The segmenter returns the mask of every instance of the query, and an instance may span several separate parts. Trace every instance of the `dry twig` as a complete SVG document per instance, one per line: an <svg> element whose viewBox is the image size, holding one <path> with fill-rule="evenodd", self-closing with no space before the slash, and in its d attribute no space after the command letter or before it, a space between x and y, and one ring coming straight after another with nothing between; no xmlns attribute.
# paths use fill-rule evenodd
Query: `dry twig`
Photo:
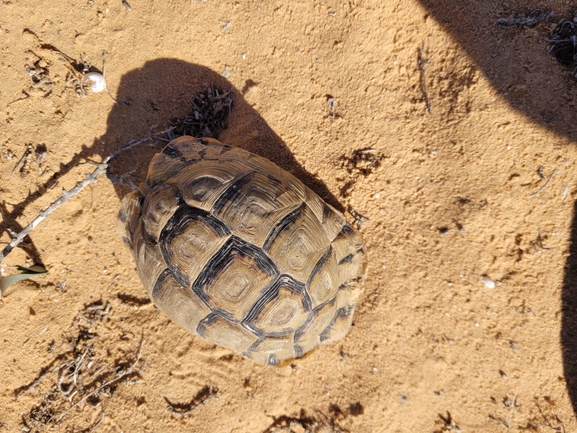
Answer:
<svg viewBox="0 0 577 433"><path fill-rule="evenodd" d="M146 142L153 140L158 136L162 137L166 136L172 132L175 127L171 127L155 135L151 135L147 137L133 140L125 144L113 153L105 158L102 162L96 165L96 169L93 172L86 175L85 179L78 183L71 189L67 191L63 189L62 195L44 210L29 224L19 233L11 241L0 253L0 263L4 260L7 255L18 245L23 241L25 237L49 215L64 203L81 192L85 188L96 181L100 175L105 174L109 166L110 161L117 157L122 153Z"/></svg>
<svg viewBox="0 0 577 433"><path fill-rule="evenodd" d="M533 197L537 195L541 192L542 192L556 172L557 171L557 167L556 167L551 174L542 187L538 190L530 195L530 197Z"/></svg>
<svg viewBox="0 0 577 433"><path fill-rule="evenodd" d="M134 362L126 369L117 373L116 377L106 382L89 393L85 395L71 406L60 414L53 424L56 424L64 418L71 410L85 402L92 397L98 396L102 391L120 381L130 375L134 373L137 365L140 360L142 352L142 348L146 340L142 339L140 343L136 358Z"/></svg>
<svg viewBox="0 0 577 433"><path fill-rule="evenodd" d="M71 367L74 363L74 359L63 362L52 369L47 371L42 374L35 380L29 385L19 390L13 399L16 401L21 397L27 394L31 390L41 383L45 378L67 367Z"/></svg>
<svg viewBox="0 0 577 433"><path fill-rule="evenodd" d="M100 425L104 418L104 411L101 411L101 415L99 420L91 428L89 433L93 433L98 427Z"/></svg>
<svg viewBox="0 0 577 433"><path fill-rule="evenodd" d="M418 65L421 72L422 86L424 97L426 104L426 109L429 114L432 114L431 105L428 93L426 70L427 66L431 63L425 59L424 54L424 49L418 48Z"/></svg>
<svg viewBox="0 0 577 433"><path fill-rule="evenodd" d="M532 11L527 14L521 14L516 16L512 15L507 17L499 18L497 21L498 26L503 29L508 29L516 27L521 29L525 27L532 27L541 22L546 20L554 15L554 11L542 11L538 9Z"/></svg>

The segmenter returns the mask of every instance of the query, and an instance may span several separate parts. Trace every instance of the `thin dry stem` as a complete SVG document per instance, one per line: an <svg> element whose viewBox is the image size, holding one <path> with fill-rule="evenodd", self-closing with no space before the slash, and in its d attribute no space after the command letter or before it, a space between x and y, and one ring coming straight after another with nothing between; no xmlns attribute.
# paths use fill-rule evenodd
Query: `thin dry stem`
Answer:
<svg viewBox="0 0 577 433"><path fill-rule="evenodd" d="M93 172L86 175L85 179L78 183L68 191L64 190L61 196L44 210L29 224L19 233L11 241L0 253L0 263L4 260L9 253L18 245L48 216L64 203L81 192L85 188L96 181L101 175L106 173L110 161L122 153L148 141L154 140L157 136L161 137L170 133L175 127L171 127L155 135L130 141L108 156L100 163L96 165L96 169Z"/></svg>
<svg viewBox="0 0 577 433"><path fill-rule="evenodd" d="M93 433L98 427L100 425L104 418L104 411L102 411L101 414L100 418L96 423L91 429L89 433Z"/></svg>
<svg viewBox="0 0 577 433"><path fill-rule="evenodd" d="M555 174L557 170L557 167L556 167L551 174L542 187L534 193L530 194L530 197L533 197L537 195L545 189L549 182Z"/></svg>
<svg viewBox="0 0 577 433"><path fill-rule="evenodd" d="M426 59L424 55L425 49L418 48L418 65L421 71L422 86L423 94L425 101L426 105L426 109L429 114L432 114L432 110L431 103L429 97L428 91L426 69L430 62Z"/></svg>
<svg viewBox="0 0 577 433"><path fill-rule="evenodd" d="M69 360L60 364L52 369L47 371L39 376L36 380L16 395L14 399L16 401L21 397L27 394L31 390L41 383L46 377L57 372L63 368L72 366L75 360Z"/></svg>
<svg viewBox="0 0 577 433"><path fill-rule="evenodd" d="M120 372L116 377L106 382L89 393L87 394L67 409L61 413L55 421L54 424L56 424L62 420L71 410L85 402L91 397L96 396L103 390L126 377L135 372L135 368L140 360L142 352L142 348L146 340L142 339L140 343L136 358L134 362L125 370Z"/></svg>

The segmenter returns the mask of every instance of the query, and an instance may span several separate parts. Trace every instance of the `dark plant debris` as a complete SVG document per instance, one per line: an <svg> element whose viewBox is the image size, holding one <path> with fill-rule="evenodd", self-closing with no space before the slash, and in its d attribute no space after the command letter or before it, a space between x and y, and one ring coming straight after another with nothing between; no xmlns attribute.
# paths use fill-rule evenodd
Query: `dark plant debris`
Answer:
<svg viewBox="0 0 577 433"><path fill-rule="evenodd" d="M234 89L224 90L211 85L207 90L199 92L193 96L191 103L191 110L186 116L172 119L171 124L174 128L171 133L172 139L185 135L192 136L198 138L204 137L217 138L220 132L228 127L228 118L232 110L235 100L235 94Z"/></svg>
<svg viewBox="0 0 577 433"><path fill-rule="evenodd" d="M440 433L448 431L452 431L457 433L461 432L460 428L455 422L448 410L446 416L442 414L438 414L439 420L436 421L436 423L440 428L434 431L434 433Z"/></svg>
<svg viewBox="0 0 577 433"><path fill-rule="evenodd" d="M212 397L217 398L219 390L215 387L206 385L192 398L191 402L185 403L174 403L170 401L166 396L164 398L168 405L167 408L168 411L175 414L184 415L190 413L199 407L203 405Z"/></svg>
<svg viewBox="0 0 577 433"><path fill-rule="evenodd" d="M342 427L339 422L347 419L342 412L333 410L332 404L329 409L331 412L329 416L317 410L315 415L308 415L304 409L301 409L299 415L294 417L283 415L276 417L273 416L273 423L262 433L292 433L299 431L306 433L348 433L349 431Z"/></svg>
<svg viewBox="0 0 577 433"><path fill-rule="evenodd" d="M51 429L63 420L72 411L85 405L94 408L100 407L101 421L106 407L101 400L102 396L112 397L116 389L122 384L136 383L140 377L141 355L145 340L141 339L138 349L134 354L124 353L113 361L97 350L98 340L98 326L105 321L111 310L109 302L97 301L84 307L72 324L71 329L75 329L66 339L62 346L66 350L57 355L50 364L43 368L33 381L14 390L15 401L34 390L34 395L40 395L39 399L22 417L22 431L34 433ZM90 428L81 431L93 431L100 422L99 421ZM73 425L68 424L68 432Z"/></svg>
<svg viewBox="0 0 577 433"><path fill-rule="evenodd" d="M551 43L548 50L548 54L554 55L558 62L565 66L573 68L572 76L577 79L577 25L576 18L569 20L564 19L558 22L550 37L547 41Z"/></svg>
<svg viewBox="0 0 577 433"><path fill-rule="evenodd" d="M379 167L384 156L380 154L375 148L362 148L354 151L351 156L342 155L339 159L341 166L345 168L349 174L360 174L363 176L369 176L373 171Z"/></svg>
<svg viewBox="0 0 577 433"><path fill-rule="evenodd" d="M517 28L521 29L525 27L532 27L543 21L547 20L549 18L554 16L554 11L542 11L537 9L527 13L516 15L510 15L507 17L498 18L497 22L498 26L503 29Z"/></svg>

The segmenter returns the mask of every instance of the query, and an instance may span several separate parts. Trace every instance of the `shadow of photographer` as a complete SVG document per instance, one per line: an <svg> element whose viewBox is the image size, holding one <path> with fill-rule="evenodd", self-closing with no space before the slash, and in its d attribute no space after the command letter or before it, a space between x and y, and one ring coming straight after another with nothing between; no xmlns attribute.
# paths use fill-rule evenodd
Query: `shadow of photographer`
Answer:
<svg viewBox="0 0 577 433"><path fill-rule="evenodd" d="M547 33L541 26L534 31L543 31L543 38L524 38L521 28L502 29L496 24L500 14L516 14L541 8L541 12L554 11L556 15L553 22L563 17L572 18L569 5L559 0L535 2L531 5L523 4L524 10L508 11L502 2L494 0L480 2L475 0L418 0L426 9L461 46L468 54L492 85L504 98L512 108L522 113L539 125L567 138L571 143L577 141L577 111L575 105L577 98L577 84L570 76L570 70L558 65L554 57L548 54ZM577 412L577 237L577 202L574 207L569 252L566 262L562 294L562 318L561 339L565 380L574 411Z"/></svg>

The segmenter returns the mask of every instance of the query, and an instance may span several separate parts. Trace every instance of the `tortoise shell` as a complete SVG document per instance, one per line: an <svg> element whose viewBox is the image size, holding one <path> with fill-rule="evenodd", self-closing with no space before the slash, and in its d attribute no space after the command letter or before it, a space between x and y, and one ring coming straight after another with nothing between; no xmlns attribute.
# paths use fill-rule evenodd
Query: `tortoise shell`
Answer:
<svg viewBox="0 0 577 433"><path fill-rule="evenodd" d="M260 364L276 365L304 355L319 345L342 338L350 328L355 303L361 291L360 284L366 268L366 256L361 235L354 230L341 213L326 203L300 181L268 160L244 150L225 145L214 139L185 137L174 140L152 159L147 178L138 191L128 194L123 200L119 215L121 231L134 256L139 277L156 306L177 324L191 333L242 354Z"/></svg>

